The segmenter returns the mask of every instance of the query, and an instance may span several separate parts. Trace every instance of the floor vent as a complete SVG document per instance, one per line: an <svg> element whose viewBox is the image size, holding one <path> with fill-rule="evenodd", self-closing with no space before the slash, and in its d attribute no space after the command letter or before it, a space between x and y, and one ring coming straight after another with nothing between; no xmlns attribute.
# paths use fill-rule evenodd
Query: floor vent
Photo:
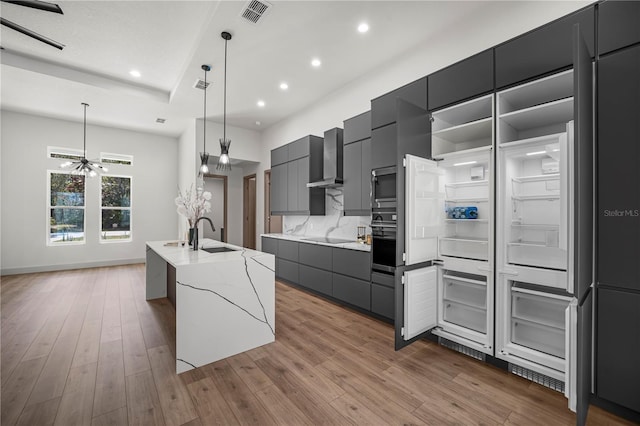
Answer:
<svg viewBox="0 0 640 426"><path fill-rule="evenodd" d="M193 86L194 88L203 90L207 88L212 83L207 81L205 85L205 81L200 79L197 79Z"/></svg>
<svg viewBox="0 0 640 426"><path fill-rule="evenodd" d="M254 24L258 24L271 8L273 6L269 3L264 1L254 0L250 0L242 11L241 17Z"/></svg>
<svg viewBox="0 0 640 426"><path fill-rule="evenodd" d="M520 366L513 364L509 363L509 371L514 374L527 379L541 385L551 389L559 392L564 393L564 382L559 380L542 374Z"/></svg>
<svg viewBox="0 0 640 426"><path fill-rule="evenodd" d="M482 352L476 350L454 342L441 337L440 336L439 341L440 345L478 360L485 361L485 354Z"/></svg>

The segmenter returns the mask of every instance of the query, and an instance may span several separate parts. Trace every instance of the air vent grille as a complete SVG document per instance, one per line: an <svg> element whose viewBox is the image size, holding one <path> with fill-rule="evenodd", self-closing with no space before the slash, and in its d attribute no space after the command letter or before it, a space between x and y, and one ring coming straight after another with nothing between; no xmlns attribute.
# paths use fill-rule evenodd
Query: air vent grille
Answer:
<svg viewBox="0 0 640 426"><path fill-rule="evenodd" d="M441 337L439 339L439 343L443 346L447 348L458 352L465 355L469 356L478 360L485 361L486 355L479 351L449 340Z"/></svg>
<svg viewBox="0 0 640 426"><path fill-rule="evenodd" d="M256 25L265 16L272 6L268 2L256 0L250 0L242 11L241 16L248 21Z"/></svg>
<svg viewBox="0 0 640 426"><path fill-rule="evenodd" d="M564 382L559 380L520 366L513 364L509 363L509 371L514 374L532 381L536 383L551 389L559 392L564 393Z"/></svg>
<svg viewBox="0 0 640 426"><path fill-rule="evenodd" d="M207 88L212 83L210 82L206 82L205 84L205 81L200 79L197 79L193 86L194 88L203 90Z"/></svg>
<svg viewBox="0 0 640 426"><path fill-rule="evenodd" d="M164 124L166 121L166 119L162 118L157 118L156 121L156 123Z"/></svg>

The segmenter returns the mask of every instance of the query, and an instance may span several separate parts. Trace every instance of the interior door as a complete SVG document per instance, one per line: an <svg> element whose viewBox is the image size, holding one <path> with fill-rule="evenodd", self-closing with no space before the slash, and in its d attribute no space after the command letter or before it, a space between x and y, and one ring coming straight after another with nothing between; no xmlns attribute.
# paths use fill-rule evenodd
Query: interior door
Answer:
<svg viewBox="0 0 640 426"><path fill-rule="evenodd" d="M407 271L404 267L396 268L396 289L401 288L401 310L396 309L396 319L395 324L396 330L395 349L398 350L421 338L437 325L437 266L431 266ZM398 307L398 295L396 291L396 307Z"/></svg>
<svg viewBox="0 0 640 426"><path fill-rule="evenodd" d="M589 320L591 314L584 313L589 306L590 295L593 279L593 165L593 84L592 61L585 41L580 31L580 27L577 23L573 29L574 93L574 110L575 130L574 143L575 198L574 269L575 295L583 313L579 319L579 328L582 332L577 335L578 343L577 366L578 370L576 411L578 424L584 424L587 416L591 389L591 332L591 323L584 324L583 321Z"/></svg>
<svg viewBox="0 0 640 426"><path fill-rule="evenodd" d="M405 234L405 265L412 265L436 259L438 254L438 238L444 217L444 194L443 171L438 168L436 162L411 155L405 155L405 173L406 179L405 192L406 217Z"/></svg>

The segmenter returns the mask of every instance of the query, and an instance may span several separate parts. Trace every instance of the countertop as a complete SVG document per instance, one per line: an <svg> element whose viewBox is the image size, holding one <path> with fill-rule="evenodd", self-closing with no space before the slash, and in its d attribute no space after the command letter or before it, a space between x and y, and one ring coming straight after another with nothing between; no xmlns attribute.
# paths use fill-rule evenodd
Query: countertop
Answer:
<svg viewBox="0 0 640 426"><path fill-rule="evenodd" d="M235 251L216 253L209 253L201 249L194 251L187 245L167 246L166 243L175 243L175 241L158 241L146 242L147 248L153 250L166 261L175 267L196 264L223 262L245 258L254 258L260 256L269 256L269 254L210 239L200 239L201 247L205 248L220 247L227 247L237 250Z"/></svg>
<svg viewBox="0 0 640 426"><path fill-rule="evenodd" d="M285 234L275 233L270 234L261 234L261 237L281 239L295 241L303 243L320 245L361 251L370 252L372 247L369 245L357 242L341 243L336 244L320 242L312 241L308 241L304 239L308 238L312 238L315 236L303 236Z"/></svg>

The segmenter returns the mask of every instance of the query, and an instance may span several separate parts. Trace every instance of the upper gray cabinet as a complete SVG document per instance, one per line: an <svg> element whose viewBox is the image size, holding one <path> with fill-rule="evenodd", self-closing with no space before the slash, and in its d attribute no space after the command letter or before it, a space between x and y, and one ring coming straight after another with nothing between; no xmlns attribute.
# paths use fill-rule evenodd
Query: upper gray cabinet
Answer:
<svg viewBox="0 0 640 426"><path fill-rule="evenodd" d="M494 59L493 48L459 62L428 76L428 107L430 111L493 91L494 87Z"/></svg>
<svg viewBox="0 0 640 426"><path fill-rule="evenodd" d="M617 49L632 45L640 42L640 1L633 1L609 0L599 4L598 15L598 54L603 55Z"/></svg>
<svg viewBox="0 0 640 426"><path fill-rule="evenodd" d="M396 122L397 117L396 110L396 99L400 98L417 106L426 110L427 106L427 78L424 77L399 88L393 91L372 100L371 103L371 130Z"/></svg>
<svg viewBox="0 0 640 426"><path fill-rule="evenodd" d="M572 31L574 24L578 23L590 54L593 58L595 52L594 5L564 17L504 43L495 48L495 82L497 90L502 88L562 69L570 67L573 62L573 42Z"/></svg>
<svg viewBox="0 0 640 426"><path fill-rule="evenodd" d="M344 215L369 215L371 206L370 201L371 150L371 115L370 111L344 121L344 170L343 174L344 182L343 190L344 196Z"/></svg>
<svg viewBox="0 0 640 426"><path fill-rule="evenodd" d="M271 213L283 215L325 215L325 194L322 188L306 188L307 183L321 179L323 171L323 138L309 135L271 151Z"/></svg>

